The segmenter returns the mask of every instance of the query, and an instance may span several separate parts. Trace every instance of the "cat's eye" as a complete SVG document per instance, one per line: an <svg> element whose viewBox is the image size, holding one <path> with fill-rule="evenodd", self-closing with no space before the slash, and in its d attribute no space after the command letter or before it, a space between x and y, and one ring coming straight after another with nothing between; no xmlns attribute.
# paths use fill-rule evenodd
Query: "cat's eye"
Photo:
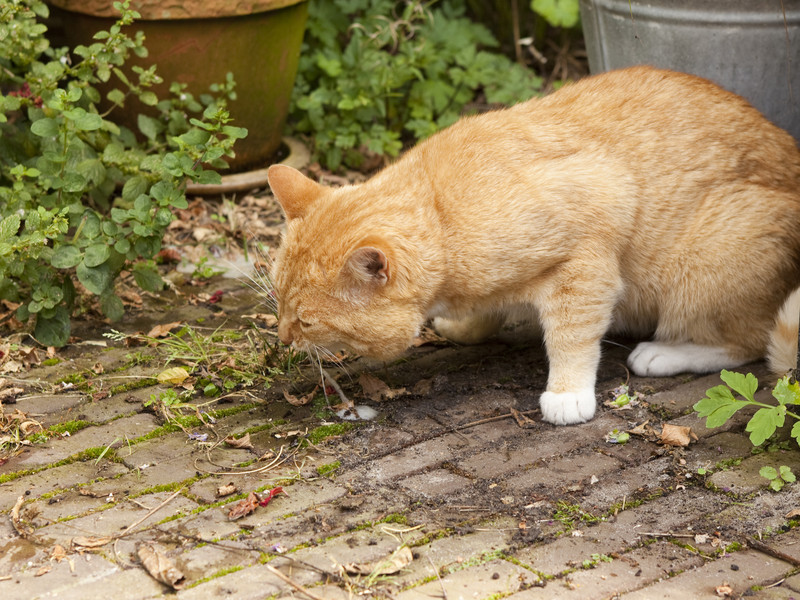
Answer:
<svg viewBox="0 0 800 600"><path fill-rule="evenodd" d="M301 319L298 319L298 322L301 328L304 328L302 329L308 328L312 326L312 324L308 322Z"/></svg>

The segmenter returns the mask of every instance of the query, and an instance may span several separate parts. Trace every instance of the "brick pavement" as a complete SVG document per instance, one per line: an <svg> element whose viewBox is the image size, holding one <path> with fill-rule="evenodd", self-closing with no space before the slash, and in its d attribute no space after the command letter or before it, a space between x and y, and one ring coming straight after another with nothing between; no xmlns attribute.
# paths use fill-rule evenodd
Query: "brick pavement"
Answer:
<svg viewBox="0 0 800 600"><path fill-rule="evenodd" d="M754 455L743 431L745 414L718 430L707 430L690 409L717 377L630 379L633 388L647 392L647 406L627 411L603 409L595 420L579 427L557 428L541 422L534 411L532 427L523 427L510 417L488 421L513 409L533 411L547 372L542 349L521 345L512 337L476 348L423 347L398 364L374 372L394 387L412 388L422 379L430 379L429 392L374 404L380 417L297 453L286 464L258 472L266 460L238 469L268 449L291 448L298 433L337 419L288 405L277 390L255 390L225 405L232 410L213 427L219 438L272 422L280 423L253 434L255 451L203 445L180 431L163 432L161 420L141 407L153 388L122 392L98 401L78 392L29 394L15 406L49 425L79 419L89 424L67 437L31 447L0 467L0 597L4 600L109 598L115 600L171 597L199 599L346 598L366 593L399 600L533 598L718 598L718 589L762 599L799 597L800 535L786 515L800 506L800 493L791 485L779 494L766 491L757 470L776 461L800 471L800 460L794 450ZM690 425L700 440L685 449L670 449L635 435L627 445L611 445L604 438L613 429L624 430L648 420L656 427L665 422ZM185 585L176 593L146 574L135 551L144 544L157 546L185 575ZM348 574L343 565L383 562L403 543L411 548L413 560L396 574ZM287 492L239 521L228 520L228 510L247 492L278 486ZM107 367L125 362L125 351L84 346L74 351L70 369L81 370L102 360ZM599 392L611 389L625 379L623 350L609 348L601 370ZM53 382L62 367L33 368L25 378ZM242 493L233 500L217 499L215 489L232 480ZM354 362L341 382L357 395L356 374L369 366ZM31 528L24 537L12 527L12 508L20 497L22 526ZM154 376L164 364L137 365L137 375ZM114 445L112 458L82 451ZM79 542L105 537L111 541L94 549ZM335 465L325 477L316 470L322 465ZM108 389L113 379L97 376Z"/></svg>

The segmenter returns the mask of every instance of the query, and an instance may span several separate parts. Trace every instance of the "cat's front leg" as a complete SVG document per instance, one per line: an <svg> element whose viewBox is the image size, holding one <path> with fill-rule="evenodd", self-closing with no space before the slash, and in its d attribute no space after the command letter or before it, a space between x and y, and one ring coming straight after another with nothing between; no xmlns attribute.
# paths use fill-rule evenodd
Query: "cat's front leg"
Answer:
<svg viewBox="0 0 800 600"><path fill-rule="evenodd" d="M597 273L592 271L587 279L575 274L568 279L554 286L552 292L538 302L538 306L549 363L549 371L547 389L540 398L540 408L544 420L557 425L566 425L582 423L592 419L596 411L595 382L601 352L600 348L601 338L609 327L617 292L613 276L605 280Z"/></svg>

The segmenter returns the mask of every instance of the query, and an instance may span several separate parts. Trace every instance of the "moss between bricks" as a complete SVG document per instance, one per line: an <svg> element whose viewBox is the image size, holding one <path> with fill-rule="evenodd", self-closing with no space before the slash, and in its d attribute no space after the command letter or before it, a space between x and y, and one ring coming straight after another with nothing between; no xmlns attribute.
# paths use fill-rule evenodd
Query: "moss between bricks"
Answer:
<svg viewBox="0 0 800 600"><path fill-rule="evenodd" d="M337 461L331 463L320 465L316 468L316 472L323 477L329 477L333 475L341 466L341 461L337 460Z"/></svg>

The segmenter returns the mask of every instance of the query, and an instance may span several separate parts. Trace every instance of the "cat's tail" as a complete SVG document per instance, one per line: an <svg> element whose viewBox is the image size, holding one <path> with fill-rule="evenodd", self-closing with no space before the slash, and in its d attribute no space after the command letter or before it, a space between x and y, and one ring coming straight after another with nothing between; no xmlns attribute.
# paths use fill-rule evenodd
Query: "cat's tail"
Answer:
<svg viewBox="0 0 800 600"><path fill-rule="evenodd" d="M767 351L767 360L771 371L776 374L782 375L792 369L797 368L798 346L798 329L800 325L800 288L797 288L787 299L777 315L775 326L771 334Z"/></svg>

